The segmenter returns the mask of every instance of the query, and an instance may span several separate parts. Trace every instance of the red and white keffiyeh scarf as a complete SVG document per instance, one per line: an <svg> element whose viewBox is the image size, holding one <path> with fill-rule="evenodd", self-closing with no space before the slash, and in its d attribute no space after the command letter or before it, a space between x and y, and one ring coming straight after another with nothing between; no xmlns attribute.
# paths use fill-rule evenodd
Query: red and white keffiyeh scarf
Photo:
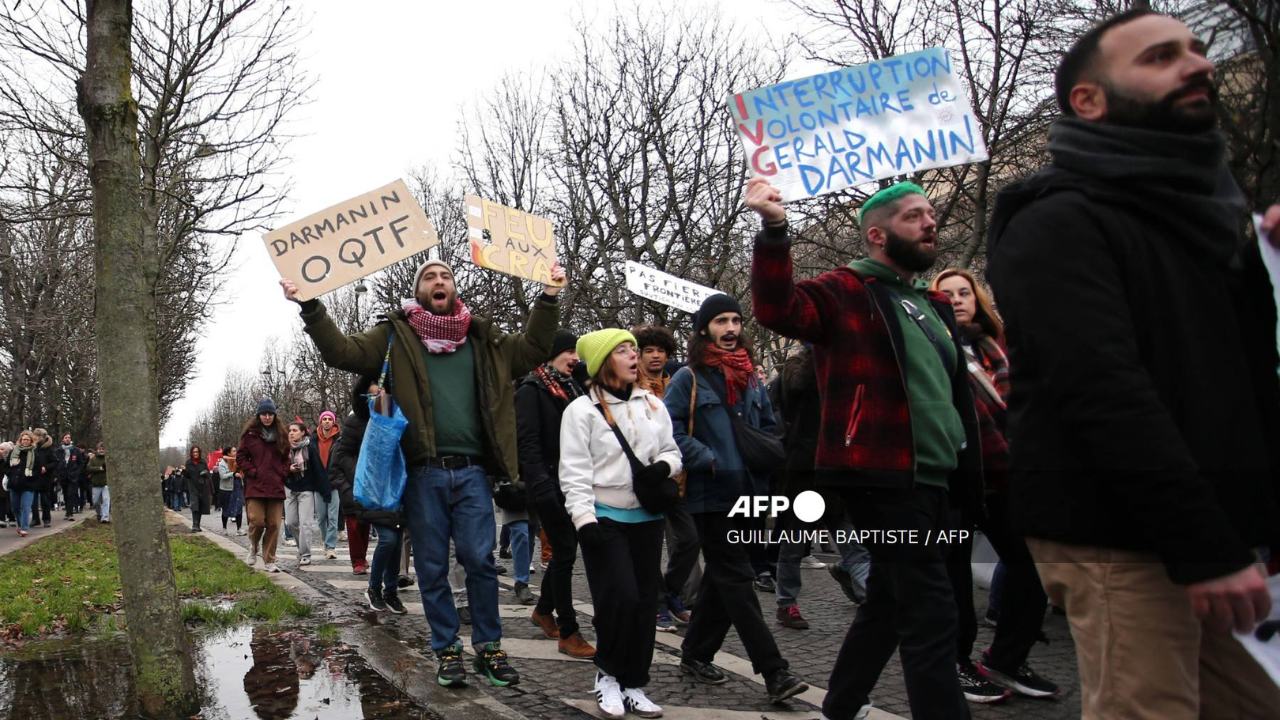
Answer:
<svg viewBox="0 0 1280 720"><path fill-rule="evenodd" d="M406 314L408 322L430 353L435 354L455 352L465 342L472 316L465 304L459 299L455 299L454 313L450 315L436 315L426 310L415 300L406 300L402 307Z"/></svg>

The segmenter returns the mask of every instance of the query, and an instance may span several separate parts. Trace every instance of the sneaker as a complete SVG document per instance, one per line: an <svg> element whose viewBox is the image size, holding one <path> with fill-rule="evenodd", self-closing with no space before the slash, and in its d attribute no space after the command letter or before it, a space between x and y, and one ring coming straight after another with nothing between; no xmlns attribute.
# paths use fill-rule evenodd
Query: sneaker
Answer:
<svg viewBox="0 0 1280 720"><path fill-rule="evenodd" d="M254 567L256 564L258 556L257 551L251 550L246 556L244 560L250 567Z"/></svg>
<svg viewBox="0 0 1280 720"><path fill-rule="evenodd" d="M382 595L381 590L371 587L366 587L364 595L365 599L371 610L378 611L388 611L388 606Z"/></svg>
<svg viewBox="0 0 1280 720"><path fill-rule="evenodd" d="M665 610L661 610L656 613L656 630L660 632L665 632L676 633L677 629L670 614Z"/></svg>
<svg viewBox="0 0 1280 720"><path fill-rule="evenodd" d="M810 626L808 622L802 615L797 605L778 608L776 618L779 623L788 628L800 630L807 630Z"/></svg>
<svg viewBox="0 0 1280 720"><path fill-rule="evenodd" d="M496 574L501 575L507 575L508 569L503 565L499 563L495 564Z"/></svg>
<svg viewBox="0 0 1280 720"><path fill-rule="evenodd" d="M667 597L667 607L671 617L678 625L686 625L690 622L691 616L691 612L685 608L684 604L678 596L672 595Z"/></svg>
<svg viewBox="0 0 1280 720"><path fill-rule="evenodd" d="M643 718L658 718L663 716L663 709L649 700L640 689L631 688L623 691L623 701L626 711Z"/></svg>
<svg viewBox="0 0 1280 720"><path fill-rule="evenodd" d="M535 564L531 562L530 564L529 571L530 574L535 574L537 573L537 569Z"/></svg>
<svg viewBox="0 0 1280 720"><path fill-rule="evenodd" d="M21 537L28 537L29 533L26 531L19 529L17 534Z"/></svg>
<svg viewBox="0 0 1280 720"><path fill-rule="evenodd" d="M999 614L993 612L991 608L988 608L981 621L984 626L995 629L998 626Z"/></svg>
<svg viewBox="0 0 1280 720"><path fill-rule="evenodd" d="M986 679L999 686L1028 697L1039 698L1056 697L1062 693L1062 688L1056 684L1039 676L1024 662L1015 673L1008 673L994 669L985 663L985 652L984 662L978 664L977 671Z"/></svg>
<svg viewBox="0 0 1280 720"><path fill-rule="evenodd" d="M773 578L768 573L761 573L755 580L755 587L758 591L770 593L776 593L776 584Z"/></svg>
<svg viewBox="0 0 1280 720"><path fill-rule="evenodd" d="M368 570L368 564L364 562L359 562L353 565L353 574L358 575L362 575L367 574Z"/></svg>
<svg viewBox="0 0 1280 720"><path fill-rule="evenodd" d="M529 589L528 584L523 582L517 581L514 587L514 593L518 601L524 605L532 605L536 603L536 600Z"/></svg>
<svg viewBox="0 0 1280 720"><path fill-rule="evenodd" d="M297 547L297 541L292 538L288 538L285 542L286 546L291 547Z"/></svg>
<svg viewBox="0 0 1280 720"><path fill-rule="evenodd" d="M460 623L464 625L471 625L471 617L469 609L469 606L462 606L457 608L456 608Z"/></svg>
<svg viewBox="0 0 1280 720"><path fill-rule="evenodd" d="M339 542L347 542L348 538L347 534L345 530L339 532Z"/></svg>
<svg viewBox="0 0 1280 720"><path fill-rule="evenodd" d="M966 699L973 703L987 704L999 702L1011 696L1012 692L998 686L989 680L970 662L965 662L957 665L960 687Z"/></svg>
<svg viewBox="0 0 1280 720"><path fill-rule="evenodd" d="M382 599L388 609L394 614L402 615L407 614L407 610L396 594L391 594L389 595L384 595Z"/></svg>
<svg viewBox="0 0 1280 720"><path fill-rule="evenodd" d="M265 570L270 573L279 573L280 571L279 567L274 563L267 563L264 567Z"/></svg>
<svg viewBox="0 0 1280 720"><path fill-rule="evenodd" d="M558 627L552 615L544 615L539 613L535 608L530 617L531 623L540 628L546 638L553 639L559 639L559 632Z"/></svg>
<svg viewBox="0 0 1280 720"><path fill-rule="evenodd" d="M597 650L584 639L580 632L575 632L568 638L558 640L558 651L571 657L582 659L589 659L594 658Z"/></svg>
<svg viewBox="0 0 1280 720"><path fill-rule="evenodd" d="M44 522L43 525L44 528L50 528L52 527L50 522Z"/></svg>
<svg viewBox="0 0 1280 720"><path fill-rule="evenodd" d="M413 583L413 579L408 575L401 575L398 577L397 586L399 588L405 588L410 587Z"/></svg>
<svg viewBox="0 0 1280 720"><path fill-rule="evenodd" d="M460 642L445 648L437 653L438 664L437 683L442 687L465 686L467 682L465 668L462 659L462 646Z"/></svg>
<svg viewBox="0 0 1280 720"><path fill-rule="evenodd" d="M847 598L856 605L860 605L865 600L864 596L857 592L852 583L852 574L844 570L837 564L831 564L827 568L830 575L839 585Z"/></svg>
<svg viewBox="0 0 1280 720"><path fill-rule="evenodd" d="M828 565L812 555L805 555L799 562L800 567L803 569L825 569Z"/></svg>
<svg viewBox="0 0 1280 720"><path fill-rule="evenodd" d="M512 559L512 555L511 550L509 546L504 546L500 548L499 557L503 559Z"/></svg>
<svg viewBox="0 0 1280 720"><path fill-rule="evenodd" d="M711 663L703 662L689 658L682 658L680 665L680 669L682 673L691 675L697 680L706 684L719 685L726 683L728 679L720 670Z"/></svg>
<svg viewBox="0 0 1280 720"><path fill-rule="evenodd" d="M473 662L473 667L477 673L486 676L492 686L503 687L519 683L519 673L508 664L506 653L501 650L500 642L493 642L480 647L476 648L476 657Z"/></svg>
<svg viewBox="0 0 1280 720"><path fill-rule="evenodd" d="M595 682L595 693L598 708L603 716L612 720L619 720L625 717L626 708L624 704L622 691L616 679L611 676L598 672Z"/></svg>
<svg viewBox="0 0 1280 720"><path fill-rule="evenodd" d="M325 549L325 558L330 560L337 559L337 552L333 549Z"/></svg>
<svg viewBox="0 0 1280 720"><path fill-rule="evenodd" d="M548 567L548 563L539 561L538 565L539 569L545 572L546 571Z"/></svg>
<svg viewBox="0 0 1280 720"><path fill-rule="evenodd" d="M305 556L299 559L299 566L306 566L312 564L312 560L310 556Z"/></svg>
<svg viewBox="0 0 1280 720"><path fill-rule="evenodd" d="M770 702L777 704L782 702L808 690L809 686L801 679L784 668L779 668L765 675L765 683Z"/></svg>
<svg viewBox="0 0 1280 720"><path fill-rule="evenodd" d="M234 534L238 537L243 537L247 535L246 531L242 529L237 529L236 533Z"/></svg>

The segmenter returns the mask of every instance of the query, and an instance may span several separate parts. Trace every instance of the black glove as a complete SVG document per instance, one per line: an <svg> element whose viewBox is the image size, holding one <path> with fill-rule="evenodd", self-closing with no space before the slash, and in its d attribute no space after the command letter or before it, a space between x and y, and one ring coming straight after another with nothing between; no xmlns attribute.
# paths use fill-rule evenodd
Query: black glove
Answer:
<svg viewBox="0 0 1280 720"><path fill-rule="evenodd" d="M642 483L647 484L659 482L671 476L671 469L669 464L664 461L658 461L647 466L641 469L636 479Z"/></svg>
<svg viewBox="0 0 1280 720"><path fill-rule="evenodd" d="M578 542L581 546L594 549L601 547L604 543L604 536L598 522L591 522L580 527L577 531Z"/></svg>

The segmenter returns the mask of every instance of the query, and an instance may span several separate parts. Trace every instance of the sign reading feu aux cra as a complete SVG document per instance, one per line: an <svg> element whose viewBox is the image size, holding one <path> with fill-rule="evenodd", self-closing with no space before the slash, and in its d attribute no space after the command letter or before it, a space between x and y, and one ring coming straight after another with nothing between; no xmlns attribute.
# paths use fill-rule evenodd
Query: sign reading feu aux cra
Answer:
<svg viewBox="0 0 1280 720"><path fill-rule="evenodd" d="M471 195L464 197L472 262L478 266L548 285L562 285L551 280L552 268L557 261L553 228L550 220Z"/></svg>
<svg viewBox="0 0 1280 720"><path fill-rule="evenodd" d="M308 300L367 276L406 258L440 244L436 231L402 180L397 181L343 202L264 235L265 246L282 277L291 280L299 287L299 300Z"/></svg>

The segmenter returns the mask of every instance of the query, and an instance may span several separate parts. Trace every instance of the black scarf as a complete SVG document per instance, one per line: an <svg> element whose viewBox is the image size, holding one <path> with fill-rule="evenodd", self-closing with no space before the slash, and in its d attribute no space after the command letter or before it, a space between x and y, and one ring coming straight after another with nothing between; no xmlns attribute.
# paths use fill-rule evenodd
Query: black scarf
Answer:
<svg viewBox="0 0 1280 720"><path fill-rule="evenodd" d="M1239 268L1239 255L1245 241L1243 226L1247 205L1225 162L1226 142L1218 131L1190 134L1156 131L1088 122L1074 118L1063 118L1050 127L1047 146L1057 168L1102 182L1117 196L1139 204L1176 231L1172 234L1221 267Z"/></svg>

